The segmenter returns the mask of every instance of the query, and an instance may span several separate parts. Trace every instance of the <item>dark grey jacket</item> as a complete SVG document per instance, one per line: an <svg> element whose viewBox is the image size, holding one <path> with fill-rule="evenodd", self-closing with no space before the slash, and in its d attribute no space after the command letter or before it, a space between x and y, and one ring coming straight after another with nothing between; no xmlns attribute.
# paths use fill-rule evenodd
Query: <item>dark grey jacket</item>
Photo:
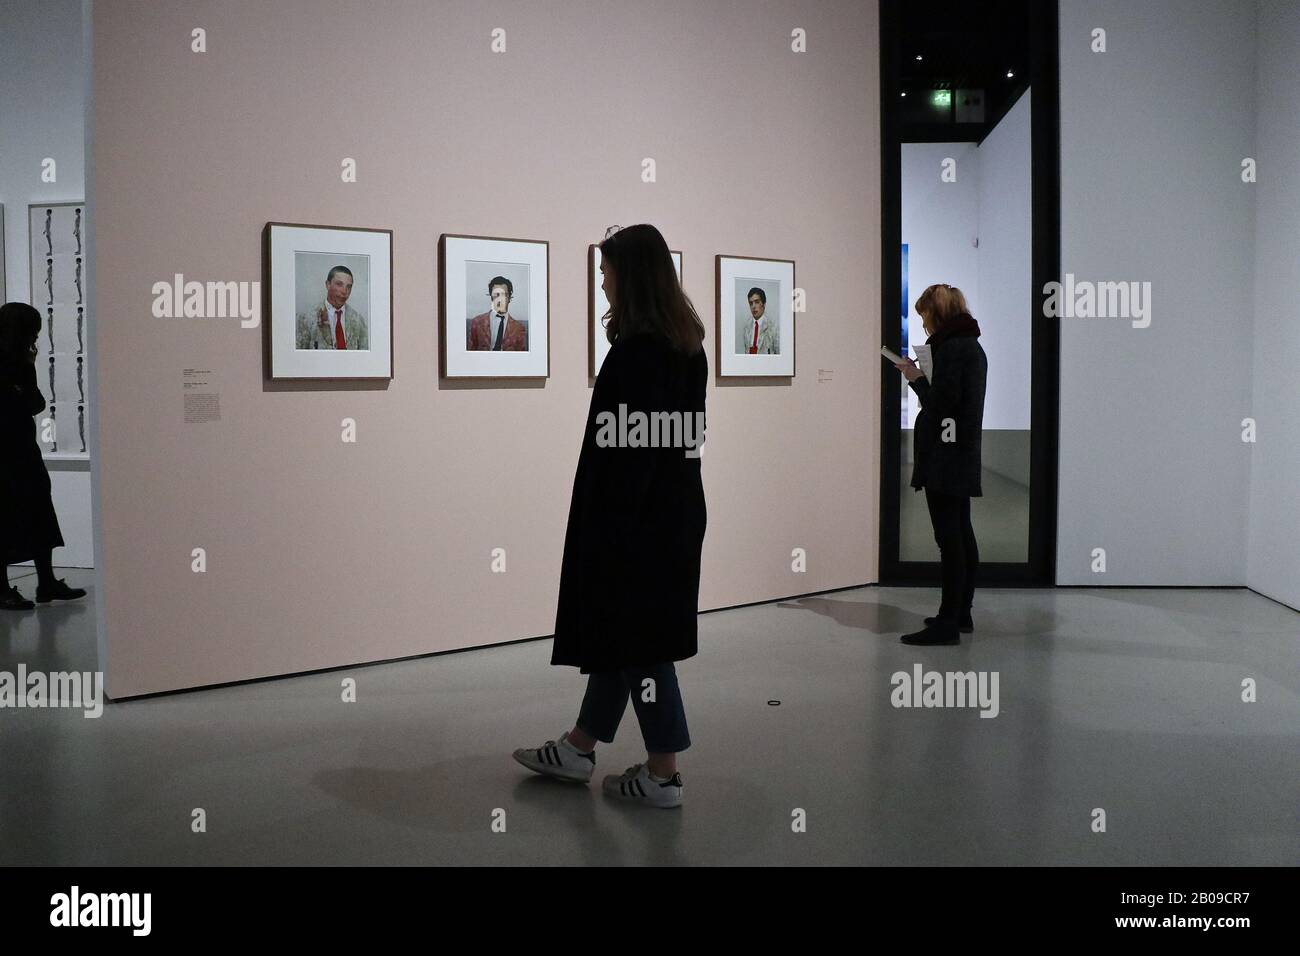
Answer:
<svg viewBox="0 0 1300 956"><path fill-rule="evenodd" d="M949 337L932 337L933 383L924 376L910 383L922 406L915 423L913 442L913 471L910 484L914 489L928 488L939 493L976 497L982 496L981 477L982 422L987 372L987 358L978 341L978 328L973 319L949 329ZM954 421L950 442L942 441L947 419Z"/></svg>

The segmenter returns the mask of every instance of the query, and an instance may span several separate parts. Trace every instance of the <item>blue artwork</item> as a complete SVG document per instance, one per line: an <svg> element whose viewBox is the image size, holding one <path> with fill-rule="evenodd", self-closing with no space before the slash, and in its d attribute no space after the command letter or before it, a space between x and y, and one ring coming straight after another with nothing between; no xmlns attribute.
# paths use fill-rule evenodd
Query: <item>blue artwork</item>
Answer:
<svg viewBox="0 0 1300 956"><path fill-rule="evenodd" d="M909 302L908 285L908 244L902 244L901 322L900 355L908 356L909 347L908 328Z"/></svg>
<svg viewBox="0 0 1300 956"><path fill-rule="evenodd" d="M907 358L909 351L908 318L909 314L908 265L908 244L904 243L902 247L901 318L900 355ZM905 429L909 428L909 405L911 398L906 379L901 379L900 413L901 412L900 428Z"/></svg>

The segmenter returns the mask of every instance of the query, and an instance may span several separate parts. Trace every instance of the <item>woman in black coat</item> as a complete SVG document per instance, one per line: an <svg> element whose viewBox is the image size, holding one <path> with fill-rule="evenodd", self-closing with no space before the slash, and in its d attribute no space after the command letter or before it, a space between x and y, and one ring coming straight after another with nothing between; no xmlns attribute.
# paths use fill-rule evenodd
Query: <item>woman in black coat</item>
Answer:
<svg viewBox="0 0 1300 956"><path fill-rule="evenodd" d="M45 409L46 402L37 385L35 368L36 344L41 328L41 313L26 303L8 303L0 307L0 462L0 557L4 566L3 588L0 592L0 610L31 610L35 605L9 584L7 565L33 560L38 574L36 601L41 603L85 597L85 590L71 588L53 576L51 551L64 544L51 497L51 484L36 437L35 416Z"/></svg>
<svg viewBox="0 0 1300 956"><path fill-rule="evenodd" d="M933 383L910 359L896 366L907 378L921 405L914 427L912 488L925 490L935 538L940 549L942 576L942 601L935 617L925 619L925 629L901 636L902 643L923 645L959 644L959 632L973 632L971 613L979 560L978 547L970 517L971 498L982 496L981 476L982 423L988 360L978 341L980 331L959 288L941 284L928 287L914 305L923 320L931 351Z"/></svg>
<svg viewBox="0 0 1300 956"><path fill-rule="evenodd" d="M515 750L515 759L537 772L567 780L590 781L596 741L612 742L630 695L647 749L647 761L604 779L606 794L662 808L681 805L683 789L675 755L691 745L673 663L696 655L700 560L707 518L698 447L702 444L708 364L703 345L704 327L678 279L667 244L655 226L645 224L611 230L600 245L603 288L610 303L605 332L611 346L595 382L573 489L562 560L552 664L576 666L590 677L575 728L540 747ZM658 447L634 447L639 437L648 444L658 438ZM637 430L638 412L647 427Z"/></svg>

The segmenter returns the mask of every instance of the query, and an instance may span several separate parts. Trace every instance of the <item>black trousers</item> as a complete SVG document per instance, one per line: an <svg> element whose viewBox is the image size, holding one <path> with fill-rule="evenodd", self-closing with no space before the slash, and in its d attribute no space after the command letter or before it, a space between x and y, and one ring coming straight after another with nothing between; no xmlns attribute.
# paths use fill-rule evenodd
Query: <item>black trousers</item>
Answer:
<svg viewBox="0 0 1300 956"><path fill-rule="evenodd" d="M938 617L956 623L972 606L979 560L978 546L971 522L971 497L962 495L951 495L934 492L927 487L925 493L935 537L941 557L942 596Z"/></svg>
<svg viewBox="0 0 1300 956"><path fill-rule="evenodd" d="M654 665L631 667L616 671L591 673L577 722L578 729L602 742L612 742L625 711L630 696L639 722L647 753L681 752L690 747L690 739L674 663L666 662ZM654 681L654 701L645 701L647 677Z"/></svg>

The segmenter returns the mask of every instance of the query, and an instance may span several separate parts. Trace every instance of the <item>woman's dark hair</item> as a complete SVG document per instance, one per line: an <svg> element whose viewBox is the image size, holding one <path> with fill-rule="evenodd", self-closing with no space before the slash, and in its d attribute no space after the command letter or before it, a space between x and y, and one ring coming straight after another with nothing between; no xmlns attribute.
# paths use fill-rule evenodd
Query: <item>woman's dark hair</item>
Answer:
<svg viewBox="0 0 1300 956"><path fill-rule="evenodd" d="M619 338L647 331L658 333L668 339L678 351L692 355L701 349L705 328L678 278L668 246L657 228L649 224L637 224L619 230L599 244L604 264L614 275L614 299L604 317L607 339L612 344Z"/></svg>
<svg viewBox="0 0 1300 956"><path fill-rule="evenodd" d="M41 325L41 317L39 312L29 304L18 302L9 302L0 307L0 354L6 359L16 359L22 357L29 347L31 341L39 332Z"/></svg>

